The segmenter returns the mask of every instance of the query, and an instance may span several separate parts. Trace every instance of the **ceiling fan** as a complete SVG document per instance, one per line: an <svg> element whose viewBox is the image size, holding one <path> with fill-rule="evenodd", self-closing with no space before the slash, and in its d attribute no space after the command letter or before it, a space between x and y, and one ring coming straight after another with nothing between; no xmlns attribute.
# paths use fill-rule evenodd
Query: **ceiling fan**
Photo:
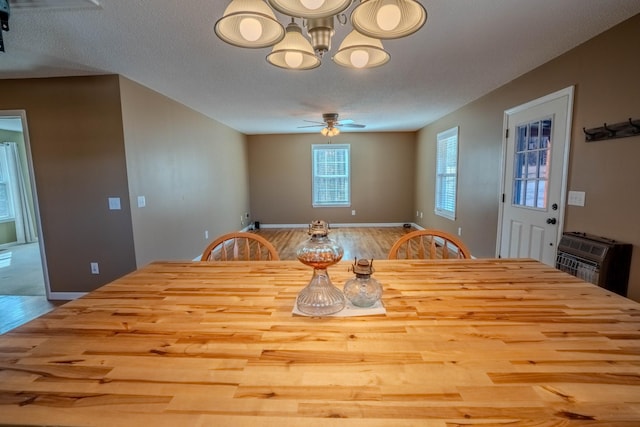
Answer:
<svg viewBox="0 0 640 427"><path fill-rule="evenodd" d="M321 133L326 136L334 136L340 133L338 127L361 128L365 128L366 125L354 123L354 121L349 119L339 120L339 116L338 113L324 113L322 116L323 122L312 121L308 120L303 121L315 124L311 125L300 126L297 128L322 127Z"/></svg>

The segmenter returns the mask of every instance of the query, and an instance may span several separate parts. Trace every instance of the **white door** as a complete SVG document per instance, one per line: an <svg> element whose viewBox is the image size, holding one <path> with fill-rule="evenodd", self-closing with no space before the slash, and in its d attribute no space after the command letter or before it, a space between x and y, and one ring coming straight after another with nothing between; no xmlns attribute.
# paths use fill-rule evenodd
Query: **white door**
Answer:
<svg viewBox="0 0 640 427"><path fill-rule="evenodd" d="M503 190L498 235L498 255L502 258L533 258L555 267L556 247L561 234L565 207L566 181L573 98L573 86L555 93L512 109L505 112L505 130Z"/></svg>

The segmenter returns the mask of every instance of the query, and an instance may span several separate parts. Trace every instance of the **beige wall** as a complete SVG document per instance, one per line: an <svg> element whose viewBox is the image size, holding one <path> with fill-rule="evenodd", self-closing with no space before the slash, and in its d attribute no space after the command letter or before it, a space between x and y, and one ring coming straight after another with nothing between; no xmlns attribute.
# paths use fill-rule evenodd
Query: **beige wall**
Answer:
<svg viewBox="0 0 640 427"><path fill-rule="evenodd" d="M319 134L293 134L248 136L252 219L267 224L307 224L315 219L322 219L332 223L394 223L411 222L413 209L415 133L350 133L346 131L332 140L334 144L351 144L351 180L352 206L343 208L313 208L311 198L311 145L327 143L327 139ZM356 209L356 215L352 216L351 211Z"/></svg>
<svg viewBox="0 0 640 427"><path fill-rule="evenodd" d="M210 240L218 235L241 228L240 216L249 211L249 198L247 160L245 136L180 104L129 80L121 77L120 82L124 131L136 259L138 267L159 259L194 259L208 243L204 236L205 230L209 231ZM145 196L147 207L137 208L137 196Z"/></svg>
<svg viewBox="0 0 640 427"><path fill-rule="evenodd" d="M614 140L586 143L581 129L601 126L603 122L614 123L624 121L631 117L640 120L640 58L635 53L640 36L640 14L558 58L538 68L421 130L418 136L416 207L426 213L421 225L433 226L453 232L462 227L462 236L477 257L495 256L498 208L498 196L503 117L505 110L575 84L575 94L568 183L568 190L586 191L585 207L567 206L564 231L581 231L620 240L635 245L628 296L640 302L640 227L638 221L640 206L640 192L636 188L640 182L640 136ZM458 219L454 222L433 215L433 174L436 133L455 125L460 125L460 158Z"/></svg>
<svg viewBox="0 0 640 427"><path fill-rule="evenodd" d="M126 79L111 75L107 76L14 80L0 80L0 110L26 110L50 283L52 292L88 292L155 259L192 259L206 246L205 229L211 237L241 228L240 216L249 211L249 199L246 140L243 135L182 105ZM120 197L122 209L114 212L108 209L108 197ZM100 264L100 275L90 275L89 263L94 261ZM147 202L146 208L137 208L137 195L145 195Z"/></svg>
<svg viewBox="0 0 640 427"><path fill-rule="evenodd" d="M50 283L52 292L84 292L92 290L135 269L135 263L127 181L118 81L117 76L94 76L87 77L13 80L0 80L0 110L25 110L27 119ZM123 210L108 211L107 197L121 197ZM90 274L90 264L93 260L100 263L100 275Z"/></svg>

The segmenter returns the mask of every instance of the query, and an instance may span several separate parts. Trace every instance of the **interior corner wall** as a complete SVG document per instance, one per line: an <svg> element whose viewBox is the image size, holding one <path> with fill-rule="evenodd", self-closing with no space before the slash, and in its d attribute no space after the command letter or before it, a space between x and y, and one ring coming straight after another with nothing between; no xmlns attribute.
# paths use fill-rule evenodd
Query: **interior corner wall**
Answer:
<svg viewBox="0 0 640 427"><path fill-rule="evenodd" d="M244 135L175 101L123 77L120 77L123 125L124 129L133 231L137 266L141 267L154 260L193 259L200 254L210 240L221 234L243 228L244 215L249 212L249 184L246 139ZM145 207L138 207L138 197L144 197ZM207 230L210 238L204 238Z"/></svg>
<svg viewBox="0 0 640 427"><path fill-rule="evenodd" d="M331 223L401 223L412 222L413 200L415 176L415 132L363 133L345 131L333 139L333 144L350 144L351 164L351 186L352 202L350 207L333 207L313 208L311 197L312 185L311 150L312 144L326 144L329 140L318 133L304 134L249 135L249 157L252 216L254 220L269 224L307 224L316 219L322 219ZM357 215L351 215L354 209Z"/></svg>
<svg viewBox="0 0 640 427"><path fill-rule="evenodd" d="M634 119L638 121L640 93L640 57L629 53L636 51L640 35L640 14L628 20L430 125L419 131L416 197L417 207L427 213L420 225L437 227L453 233L461 226L463 240L469 245L474 255L480 257L495 257L498 220L498 195L500 183L503 111L575 84L568 181L568 190L586 191L585 207L567 206L564 231L581 231L634 244L628 296L640 302L640 229L638 222L640 194L636 187L640 181L640 169L637 164L640 154L640 136L586 143L582 129ZM435 141L437 133L453 126L460 126L459 151L458 216L454 222L434 215L434 189Z"/></svg>
<svg viewBox="0 0 640 427"><path fill-rule="evenodd" d="M25 110L43 235L51 291L55 293L88 292L135 269L135 259L133 244L119 94L118 76L102 76L0 80L0 110ZM115 211L108 209L108 197L120 197L123 209ZM91 275L90 262L99 262L100 274Z"/></svg>

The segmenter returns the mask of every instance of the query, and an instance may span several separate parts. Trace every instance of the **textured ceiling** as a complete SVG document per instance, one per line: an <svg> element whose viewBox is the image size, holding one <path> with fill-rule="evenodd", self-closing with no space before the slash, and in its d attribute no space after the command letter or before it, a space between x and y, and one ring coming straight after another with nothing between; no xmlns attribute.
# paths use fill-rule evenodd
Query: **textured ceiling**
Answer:
<svg viewBox="0 0 640 427"><path fill-rule="evenodd" d="M10 31L3 33L6 51L0 54L0 79L113 73L122 75L184 104L241 132L248 134L313 132L313 128L298 129L309 120L320 120L323 112L338 112L340 116L366 125L366 129L349 131L414 131L561 54L622 21L640 12L640 0L421 0L428 13L427 24L417 33L405 39L385 41L384 45L391 55L391 62L380 68L368 70L349 70L334 64L330 58L350 28L337 25L332 50L318 69L299 72L281 70L268 64L265 59L270 49L239 49L226 44L214 35L213 26L229 2L221 0L98 0L100 7L13 9L10 19ZM97 3L93 0L76 0L77 3ZM278 15L284 25L288 20Z"/></svg>

